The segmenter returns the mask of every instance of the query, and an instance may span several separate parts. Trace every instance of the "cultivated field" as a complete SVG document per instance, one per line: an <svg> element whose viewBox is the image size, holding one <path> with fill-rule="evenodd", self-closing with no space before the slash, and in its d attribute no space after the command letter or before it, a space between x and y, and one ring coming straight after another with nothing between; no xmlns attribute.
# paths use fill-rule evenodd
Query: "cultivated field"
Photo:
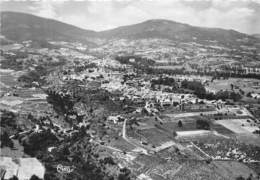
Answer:
<svg viewBox="0 0 260 180"><path fill-rule="evenodd" d="M252 132L260 128L256 127L258 126L254 126L254 124L247 121L249 120L245 119L231 119L229 120L220 120L215 122L218 124L220 124L234 132L238 134L252 134Z"/></svg>

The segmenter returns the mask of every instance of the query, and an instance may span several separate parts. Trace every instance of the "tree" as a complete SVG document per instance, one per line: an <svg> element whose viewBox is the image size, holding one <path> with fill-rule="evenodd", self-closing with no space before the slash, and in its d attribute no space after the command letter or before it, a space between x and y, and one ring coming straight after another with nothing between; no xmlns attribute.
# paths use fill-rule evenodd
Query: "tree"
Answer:
<svg viewBox="0 0 260 180"><path fill-rule="evenodd" d="M4 131L2 135L1 133L1 139L0 137L1 141L1 148L4 147L8 147L13 148L14 146L13 142L9 137L8 133L5 131Z"/></svg>
<svg viewBox="0 0 260 180"><path fill-rule="evenodd" d="M47 97L47 102L53 105L54 110L60 115L65 117L66 121L67 120L69 114L70 116L73 112L73 110L74 102L71 96L66 94L67 95L60 94L56 92L51 91L47 91L48 96Z"/></svg>
<svg viewBox="0 0 260 180"><path fill-rule="evenodd" d="M13 176L13 177L8 180L19 180L17 176Z"/></svg>
<svg viewBox="0 0 260 180"><path fill-rule="evenodd" d="M200 83L202 82L195 81L191 81L185 80L181 82L181 87L187 89L193 90L195 95L196 95L200 98L205 98L206 94L206 90L204 86Z"/></svg>
<svg viewBox="0 0 260 180"><path fill-rule="evenodd" d="M248 92L246 96L251 98L252 96L251 92Z"/></svg>
<svg viewBox="0 0 260 180"><path fill-rule="evenodd" d="M245 180L252 180L253 176L251 173L248 178Z"/></svg>
<svg viewBox="0 0 260 180"><path fill-rule="evenodd" d="M18 78L19 83L20 82L23 82L26 87L31 87L35 84L33 84L34 80L36 82L40 82L40 77L42 76L38 73L42 70L40 69L39 68L39 72L34 70L35 71L31 71L26 74L23 75Z"/></svg>
<svg viewBox="0 0 260 180"><path fill-rule="evenodd" d="M15 128L17 126L16 123L16 116L13 112L4 110L0 112L3 114L1 114L0 121L0 126L3 127L7 127L7 126Z"/></svg>
<svg viewBox="0 0 260 180"><path fill-rule="evenodd" d="M179 128L183 127L182 121L180 119L178 122L178 127L181 127Z"/></svg>
<svg viewBox="0 0 260 180"><path fill-rule="evenodd" d="M39 152L41 150L45 150L46 148L47 147L55 144L58 142L58 138L52 133L48 130L38 133L34 133L29 136L28 137L27 141L25 141L23 145L24 145L24 152L25 152L30 155L34 156L38 154L36 153Z"/></svg>
<svg viewBox="0 0 260 180"><path fill-rule="evenodd" d="M230 95L230 99L233 99L235 101L239 101L242 97L239 93L231 92Z"/></svg>
<svg viewBox="0 0 260 180"><path fill-rule="evenodd" d="M112 157L105 157L104 159L104 163L107 164L116 165L116 164L113 159Z"/></svg>
<svg viewBox="0 0 260 180"><path fill-rule="evenodd" d="M241 89L239 89L239 91L241 95L245 95L245 92Z"/></svg>
<svg viewBox="0 0 260 180"><path fill-rule="evenodd" d="M234 85L232 84L230 84L232 92L234 89Z"/></svg>
<svg viewBox="0 0 260 180"><path fill-rule="evenodd" d="M235 179L237 180L245 180L245 178L241 176L240 176Z"/></svg>
<svg viewBox="0 0 260 180"><path fill-rule="evenodd" d="M130 176L131 172L129 169L125 168L121 169L120 168L120 173L118 177L118 180L131 180Z"/></svg>
<svg viewBox="0 0 260 180"><path fill-rule="evenodd" d="M31 180L41 180L38 176L34 175L32 175L30 179Z"/></svg>
<svg viewBox="0 0 260 180"><path fill-rule="evenodd" d="M203 119L200 119L196 121L196 125L197 129L202 129L209 130L210 129L210 125L208 121Z"/></svg>
<svg viewBox="0 0 260 180"><path fill-rule="evenodd" d="M176 137L177 135L176 131L173 131L173 137Z"/></svg>

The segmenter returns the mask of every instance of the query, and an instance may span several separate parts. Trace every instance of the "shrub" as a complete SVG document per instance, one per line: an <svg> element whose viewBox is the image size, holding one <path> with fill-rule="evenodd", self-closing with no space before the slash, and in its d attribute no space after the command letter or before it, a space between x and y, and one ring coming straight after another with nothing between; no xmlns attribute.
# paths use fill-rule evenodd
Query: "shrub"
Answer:
<svg viewBox="0 0 260 180"><path fill-rule="evenodd" d="M200 119L196 121L196 125L197 129L202 129L209 130L210 128L210 123L206 120Z"/></svg>

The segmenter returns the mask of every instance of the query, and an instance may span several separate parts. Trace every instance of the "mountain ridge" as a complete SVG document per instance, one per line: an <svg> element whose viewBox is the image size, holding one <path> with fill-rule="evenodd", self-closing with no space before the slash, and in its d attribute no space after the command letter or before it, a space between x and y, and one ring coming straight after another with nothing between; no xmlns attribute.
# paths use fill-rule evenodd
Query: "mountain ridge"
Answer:
<svg viewBox="0 0 260 180"><path fill-rule="evenodd" d="M90 39L96 38L111 39L118 39L122 38L131 39L160 38L162 38L184 42L193 41L197 41L201 43L204 43L208 41L217 41L224 45L235 44L238 38L239 39L247 38L251 44L258 40L257 38L234 30L229 30L218 28L214 28L191 26L191 25L170 20L162 19L151 19L143 22L130 25L122 26L108 30L100 31L87 30L65 23L55 20L24 13L8 11L1 11L1 34L11 40L19 41L36 39L53 40L76 41L87 43L92 43Z"/></svg>
<svg viewBox="0 0 260 180"><path fill-rule="evenodd" d="M71 40L69 39L84 41L88 42L83 36L90 36L96 33L90 30L86 30L72 25L55 20L24 13L7 11L2 11L0 16L1 18L1 33L9 39L18 41L27 40L39 40L43 39L52 40Z"/></svg>

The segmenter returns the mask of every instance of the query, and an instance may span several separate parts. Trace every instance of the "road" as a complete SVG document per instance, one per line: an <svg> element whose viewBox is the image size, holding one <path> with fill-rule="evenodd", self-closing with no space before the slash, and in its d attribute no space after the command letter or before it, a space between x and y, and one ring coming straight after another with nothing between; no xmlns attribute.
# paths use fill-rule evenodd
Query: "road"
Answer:
<svg viewBox="0 0 260 180"><path fill-rule="evenodd" d="M125 119L123 125L122 131L122 135L123 139L127 141L129 143L136 147L140 148L140 150L146 154L148 154L147 151L147 147L145 148L140 144L136 142L132 139L128 139L126 133L126 127L127 119Z"/></svg>

